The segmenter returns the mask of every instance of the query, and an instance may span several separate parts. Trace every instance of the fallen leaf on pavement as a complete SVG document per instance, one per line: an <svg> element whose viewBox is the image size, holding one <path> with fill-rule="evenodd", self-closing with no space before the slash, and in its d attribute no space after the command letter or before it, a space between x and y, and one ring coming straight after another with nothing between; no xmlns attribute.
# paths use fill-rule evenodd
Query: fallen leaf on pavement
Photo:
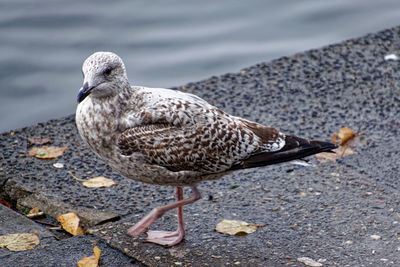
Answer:
<svg viewBox="0 0 400 267"><path fill-rule="evenodd" d="M11 208L11 205L5 200L0 198L0 204L4 205L9 208Z"/></svg>
<svg viewBox="0 0 400 267"><path fill-rule="evenodd" d="M355 132L350 128L345 126L340 129L338 134L333 134L332 138L332 142L339 145L343 146L348 141L356 136Z"/></svg>
<svg viewBox="0 0 400 267"><path fill-rule="evenodd" d="M44 212L40 211L41 210L37 207L33 208L32 208L26 216L29 218L34 218L39 217L44 215Z"/></svg>
<svg viewBox="0 0 400 267"><path fill-rule="evenodd" d="M21 251L33 249L40 243L40 241L38 237L36 232L32 234L26 233L24 233L8 234L0 236L0 248L1 248L5 247L11 251Z"/></svg>
<svg viewBox="0 0 400 267"><path fill-rule="evenodd" d="M217 224L215 228L216 231L222 233L232 235L243 236L256 231L259 226L265 226L265 224L256 224L248 223L243 221L235 220L228 220L224 219Z"/></svg>
<svg viewBox="0 0 400 267"><path fill-rule="evenodd" d="M301 258L297 258L297 261L304 263L307 266L317 267L324 266L319 262L315 261L312 259L308 257L299 257Z"/></svg>
<svg viewBox="0 0 400 267"><path fill-rule="evenodd" d="M108 187L116 185L116 183L111 179L101 176L96 177L89 179L81 179L77 177L71 172L68 173L76 180L82 182L83 185L88 188L97 188Z"/></svg>
<svg viewBox="0 0 400 267"><path fill-rule="evenodd" d="M82 183L85 187L92 188L109 187L117 184L111 179L100 176L99 177L95 177L85 181Z"/></svg>
<svg viewBox="0 0 400 267"><path fill-rule="evenodd" d="M349 147L340 146L336 149L331 150L334 152L323 152L315 155L315 158L320 162L337 161L335 160L349 155L356 154L357 154L357 152L351 148Z"/></svg>
<svg viewBox="0 0 400 267"><path fill-rule="evenodd" d="M101 252L101 251L96 245L93 249L94 253L95 254L89 257L84 257L77 263L78 265L78 267L97 267L98 265Z"/></svg>
<svg viewBox="0 0 400 267"><path fill-rule="evenodd" d="M63 229L73 235L83 235L84 233L83 229L79 226L79 222L80 220L77 214L73 212L70 213L62 214L57 217L57 221L59 221L60 222Z"/></svg>
<svg viewBox="0 0 400 267"><path fill-rule="evenodd" d="M62 156L65 151L66 151L68 146L63 147L51 146L43 146L41 147L32 147L29 151L28 156L33 156L40 159L53 159Z"/></svg>
<svg viewBox="0 0 400 267"><path fill-rule="evenodd" d="M37 136L29 138L28 139L29 143L33 145L42 145L47 144L51 142L51 140L50 136L40 137L35 137Z"/></svg>
<svg viewBox="0 0 400 267"><path fill-rule="evenodd" d="M353 143L357 136L363 135L364 133L359 134L359 128L356 134L351 128L347 127L342 127L337 134L333 134L332 138L332 142L340 146L337 148L332 150L332 152L326 152L320 153L315 155L315 158L320 162L335 161L340 158L357 153L354 149L350 147Z"/></svg>

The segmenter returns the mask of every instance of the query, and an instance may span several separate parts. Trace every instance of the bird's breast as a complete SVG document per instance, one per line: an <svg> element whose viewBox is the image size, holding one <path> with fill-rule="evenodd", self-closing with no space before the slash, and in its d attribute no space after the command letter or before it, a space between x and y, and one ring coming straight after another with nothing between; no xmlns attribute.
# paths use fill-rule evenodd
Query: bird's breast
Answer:
<svg viewBox="0 0 400 267"><path fill-rule="evenodd" d="M97 104L92 102L91 99L85 100L78 105L76 113L76 122L79 133L83 139L91 148L97 154L103 158L105 157L109 157L115 146L117 137L118 119L115 112L115 107L108 106L103 104Z"/></svg>

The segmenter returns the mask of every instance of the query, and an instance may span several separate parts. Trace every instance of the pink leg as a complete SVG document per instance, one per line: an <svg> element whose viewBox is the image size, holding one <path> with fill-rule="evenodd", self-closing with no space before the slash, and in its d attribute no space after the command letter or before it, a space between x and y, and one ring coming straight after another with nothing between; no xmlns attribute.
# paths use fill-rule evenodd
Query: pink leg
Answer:
<svg viewBox="0 0 400 267"><path fill-rule="evenodd" d="M183 199L183 191L182 187L177 186L175 194L176 198L176 202L167 205L154 208L150 213L143 218L141 220L128 230L128 235L135 236L140 234L147 230L147 228L159 218L166 212L172 209L178 208L178 227L177 231L173 232L161 231L148 231L148 237L146 242L150 242L162 245L172 246L181 242L185 234L185 228L183 218L183 206L194 202L201 198L200 192L198 190L194 185L192 188L192 196L187 199Z"/></svg>

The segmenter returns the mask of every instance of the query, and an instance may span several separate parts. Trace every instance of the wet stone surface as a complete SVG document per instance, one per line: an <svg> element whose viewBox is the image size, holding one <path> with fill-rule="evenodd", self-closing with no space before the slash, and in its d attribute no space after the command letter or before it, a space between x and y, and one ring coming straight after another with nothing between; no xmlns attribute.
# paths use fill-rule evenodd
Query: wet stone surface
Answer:
<svg viewBox="0 0 400 267"><path fill-rule="evenodd" d="M172 249L142 242L144 235L134 238L126 236L126 229L155 207L173 201L173 188L147 185L123 178L101 162L78 137L73 115L0 135L0 173L1 195L12 202L32 194L63 202L71 206L116 213L122 218L118 221L90 227L93 234L119 250L147 265L166 264L173 266L272 266L280 265L305 266L297 258L308 257L326 266L387 266L400 264L400 196L399 192L400 124L400 61L383 59L387 54L400 54L400 27L374 34L252 66L234 74L227 74L177 88L196 94L229 113L276 127L287 133L309 138L327 140L344 125L367 133L355 149L358 153L330 163L319 163L312 157L309 162L312 166L306 167L289 163L234 172L216 181L203 182L198 186L203 195L201 200L184 208L187 231L186 240ZM51 135L52 145L69 146L62 158L46 161L20 155L29 150L27 137ZM221 219L235 219L267 225L244 237L230 236L215 232L214 227ZM108 188L86 189L67 172L85 179L100 175L113 179L118 185ZM150 228L172 230L177 226L175 212L169 212ZM59 169L52 167L55 162L64 163L64 168Z"/></svg>

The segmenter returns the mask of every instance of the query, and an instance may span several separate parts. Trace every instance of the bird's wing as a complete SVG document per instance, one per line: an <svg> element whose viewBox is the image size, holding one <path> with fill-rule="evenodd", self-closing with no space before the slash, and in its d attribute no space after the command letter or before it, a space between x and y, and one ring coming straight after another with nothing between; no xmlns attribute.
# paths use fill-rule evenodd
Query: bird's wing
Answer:
<svg viewBox="0 0 400 267"><path fill-rule="evenodd" d="M135 112L134 120L128 119L124 121L127 126L118 138L118 146L122 154L128 156L138 152L145 155L149 163L165 167L173 171L179 171L186 170L199 171L206 174L225 171L233 167L242 168L268 165L272 153L286 150L294 145L285 135L274 128L266 126L227 114L221 110L194 96L163 89L154 93L147 88L143 88L150 95L146 104L141 107L140 112Z"/></svg>
<svg viewBox="0 0 400 267"><path fill-rule="evenodd" d="M137 153L145 155L149 163L165 167L173 171L189 170L202 172L203 174L222 172L252 155L263 151L272 150L273 144L272 139L278 131L272 128L265 127L272 131L263 133L269 135L271 143L265 142L240 120L223 112L217 108L188 101L166 100L158 103L154 106L143 109L139 115L139 123L123 131L118 139L118 147L121 153L127 156Z"/></svg>

